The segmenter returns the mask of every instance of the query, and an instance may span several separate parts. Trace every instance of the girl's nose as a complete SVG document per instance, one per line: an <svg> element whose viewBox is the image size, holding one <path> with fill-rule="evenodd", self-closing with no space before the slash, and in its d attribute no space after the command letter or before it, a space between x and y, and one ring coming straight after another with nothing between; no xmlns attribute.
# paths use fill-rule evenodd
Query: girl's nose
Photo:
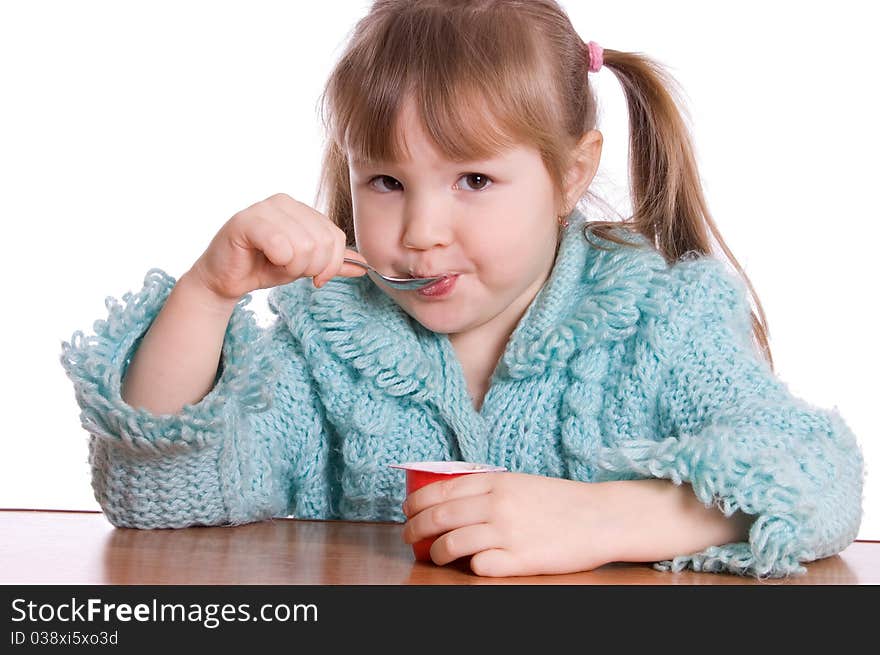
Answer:
<svg viewBox="0 0 880 655"><path fill-rule="evenodd" d="M432 248L446 246L451 243L453 233L452 218L446 210L438 203L430 208L426 202L408 207L404 213L404 220L402 242L405 247L420 250L428 250Z"/></svg>

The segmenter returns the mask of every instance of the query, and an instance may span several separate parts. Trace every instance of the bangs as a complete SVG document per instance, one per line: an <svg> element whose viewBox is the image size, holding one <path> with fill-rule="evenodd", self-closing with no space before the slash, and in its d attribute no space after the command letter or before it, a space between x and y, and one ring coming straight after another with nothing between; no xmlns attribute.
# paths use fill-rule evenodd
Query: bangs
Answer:
<svg viewBox="0 0 880 655"><path fill-rule="evenodd" d="M474 92L472 100L459 93L446 104L439 105L429 100L426 95L417 91L410 96L401 98L392 109L393 120L377 124L365 113L359 113L354 116L344 137L345 150L350 158L358 162L373 163L396 163L411 159L399 122L402 106L411 97L421 128L430 137L438 151L449 161L472 161L492 158L515 146L520 140L517 136L517 127L496 116L491 109L485 107L485 98Z"/></svg>
<svg viewBox="0 0 880 655"><path fill-rule="evenodd" d="M489 12L444 12L436 5L433 11L400 11L363 28L361 48L356 46L344 56L324 94L326 129L351 160L369 163L392 163L410 159L399 124L403 106L411 102L418 120L437 149L449 161L466 161L492 158L522 142L539 146L553 139L548 129L558 121L552 110L555 97L536 39L514 11L503 15L503 20Z"/></svg>

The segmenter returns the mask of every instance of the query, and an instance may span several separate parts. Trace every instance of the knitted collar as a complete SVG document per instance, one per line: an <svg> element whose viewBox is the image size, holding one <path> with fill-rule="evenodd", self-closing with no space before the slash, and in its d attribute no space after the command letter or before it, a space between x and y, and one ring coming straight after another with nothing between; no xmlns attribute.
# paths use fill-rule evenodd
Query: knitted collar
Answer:
<svg viewBox="0 0 880 655"><path fill-rule="evenodd" d="M551 275L532 302L512 334L494 375L524 378L544 373L550 367L564 367L575 351L602 341L617 341L633 334L642 311L654 303L649 291L657 271L667 268L664 259L644 237L618 231L623 237L644 247L635 248L602 242L607 251L590 246L583 236L584 215L576 209L569 218ZM309 345L316 337L326 342L334 353L395 397L410 394L427 397L446 388L451 344L447 335L435 333L421 326L366 276L352 278L336 277L317 291L306 278L270 291L268 302L302 343L308 357Z"/></svg>

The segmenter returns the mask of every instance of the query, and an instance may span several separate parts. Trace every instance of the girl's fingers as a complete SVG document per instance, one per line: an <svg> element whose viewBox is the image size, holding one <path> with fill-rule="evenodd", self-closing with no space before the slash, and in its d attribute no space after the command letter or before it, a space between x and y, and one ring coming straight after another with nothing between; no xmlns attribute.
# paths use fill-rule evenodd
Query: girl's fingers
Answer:
<svg viewBox="0 0 880 655"><path fill-rule="evenodd" d="M282 266L291 279L316 275L326 268L332 254L331 236L329 230L325 230L325 221L312 221L310 217L289 214L289 205L277 203L268 203L261 208L261 218L273 225L278 234L275 238L279 240L286 240L293 252L292 257Z"/></svg>
<svg viewBox="0 0 880 655"><path fill-rule="evenodd" d="M470 496L489 493L505 473L480 473L464 475L447 480L431 483L409 494L404 502L403 511L407 517L413 516L427 508L445 501Z"/></svg>
<svg viewBox="0 0 880 655"><path fill-rule="evenodd" d="M348 277L355 277L365 275L368 271L364 268L353 264L343 263L343 264L338 274ZM357 252L346 248L343 253L343 258L348 258L357 260L366 263L366 260Z"/></svg>
<svg viewBox="0 0 880 655"><path fill-rule="evenodd" d="M294 247L284 230L279 229L274 221L264 218L248 221L243 227L241 234L244 247L259 250L271 264L283 268L287 267L292 261L294 257Z"/></svg>
<svg viewBox="0 0 880 655"><path fill-rule="evenodd" d="M430 551L431 559L438 565L444 565L461 557L483 553L483 551L493 552L500 549L499 540L496 529L490 524L482 523L462 527L446 533L436 539L431 546Z"/></svg>
<svg viewBox="0 0 880 655"><path fill-rule="evenodd" d="M346 239L345 235L342 231L331 225L330 227L333 243L327 266L317 275L313 277L313 283L315 287L321 287L328 281L337 275L342 266Z"/></svg>
<svg viewBox="0 0 880 655"><path fill-rule="evenodd" d="M303 239L303 261L306 265L302 268L299 277L309 276L319 278L333 265L338 229L324 214L284 193L279 193L267 199L267 205L283 216L285 226L290 230L297 230L299 238Z"/></svg>
<svg viewBox="0 0 880 655"><path fill-rule="evenodd" d="M470 525L485 523L491 519L490 494L481 494L450 500L427 508L411 517L405 525L403 532L403 538L406 543L414 543L422 539L438 535Z"/></svg>
<svg viewBox="0 0 880 655"><path fill-rule="evenodd" d="M285 194L281 193L268 198L263 204L262 210L269 219L273 220L286 229L290 229L295 220L298 230L308 232L311 237L312 248L306 243L298 249L294 239L294 250L301 250L298 271L297 277L312 276L314 286L323 286L328 280L337 275L352 277L364 275L366 271L361 267L344 263L342 258L349 257L363 261L362 257L357 253L346 249L346 237L344 232L323 214Z"/></svg>
<svg viewBox="0 0 880 655"><path fill-rule="evenodd" d="M491 577L504 577L518 575L522 575L522 566L521 565L511 550L502 548L489 548L476 553L471 559L470 566L475 575Z"/></svg>

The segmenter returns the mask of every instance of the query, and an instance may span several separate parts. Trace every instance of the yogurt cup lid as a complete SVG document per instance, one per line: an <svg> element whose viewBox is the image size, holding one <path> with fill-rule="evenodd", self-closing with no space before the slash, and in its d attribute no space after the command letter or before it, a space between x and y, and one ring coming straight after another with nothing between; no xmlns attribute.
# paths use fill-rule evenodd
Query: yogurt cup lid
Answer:
<svg viewBox="0 0 880 655"><path fill-rule="evenodd" d="M420 462L410 462L388 465L392 468L429 472L439 474L452 474L506 471L506 467L460 461L422 461Z"/></svg>

